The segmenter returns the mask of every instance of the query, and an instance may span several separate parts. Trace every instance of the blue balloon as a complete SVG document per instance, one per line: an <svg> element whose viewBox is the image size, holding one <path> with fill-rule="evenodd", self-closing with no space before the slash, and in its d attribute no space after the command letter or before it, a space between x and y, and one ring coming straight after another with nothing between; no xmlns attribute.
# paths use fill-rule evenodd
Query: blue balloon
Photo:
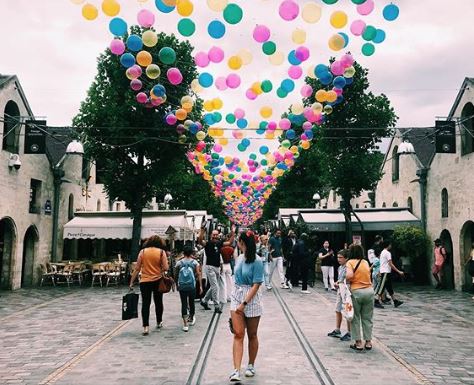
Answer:
<svg viewBox="0 0 474 385"><path fill-rule="evenodd" d="M346 33L342 32L339 32L339 35L342 36L345 42L344 44L344 48L347 47L347 46L349 42L349 37Z"/></svg>
<svg viewBox="0 0 474 385"><path fill-rule="evenodd" d="M153 94L159 97L163 97L166 93L166 90L164 86L160 84L156 84L152 89Z"/></svg>
<svg viewBox="0 0 474 385"><path fill-rule="evenodd" d="M205 88L206 88L210 87L213 83L213 76L210 74L206 72L203 73L198 76L198 81L201 86Z"/></svg>
<svg viewBox="0 0 474 385"><path fill-rule="evenodd" d="M264 121L261 121L259 125L259 129L266 130L266 129L268 126L268 122Z"/></svg>
<svg viewBox="0 0 474 385"><path fill-rule="evenodd" d="M175 8L174 6L169 6L165 4L164 4L162 0L155 0L155 4L158 10L162 12L163 13L168 13L172 12Z"/></svg>
<svg viewBox="0 0 474 385"><path fill-rule="evenodd" d="M120 58L120 62L123 67L128 68L132 67L135 63L135 57L130 53L123 53Z"/></svg>
<svg viewBox="0 0 474 385"><path fill-rule="evenodd" d="M290 140L294 139L296 135L296 132L292 129L290 129L286 131L286 138Z"/></svg>
<svg viewBox="0 0 474 385"><path fill-rule="evenodd" d="M324 85L329 85L333 80L333 75L331 73L327 73L320 77L319 76L319 81Z"/></svg>
<svg viewBox="0 0 474 385"><path fill-rule="evenodd" d="M329 74L329 69L327 65L322 64L318 64L315 68L314 73L315 75L318 79L326 75L327 74Z"/></svg>
<svg viewBox="0 0 474 385"><path fill-rule="evenodd" d="M398 18L399 14L399 7L394 4L388 4L383 10L383 17L388 21L393 21Z"/></svg>
<svg viewBox="0 0 474 385"><path fill-rule="evenodd" d="M299 65L303 62L296 57L296 52L297 51L293 50L288 54L288 60L290 64L295 65Z"/></svg>
<svg viewBox="0 0 474 385"><path fill-rule="evenodd" d="M314 135L312 130L305 130L304 133L307 137L309 140L313 139Z"/></svg>
<svg viewBox="0 0 474 385"><path fill-rule="evenodd" d="M129 36L126 42L127 48L131 51L135 51L133 52L140 51L143 47L143 43L141 38L137 35L132 34L132 35Z"/></svg>
<svg viewBox="0 0 474 385"><path fill-rule="evenodd" d="M242 118L243 119L238 119L236 123L238 128L243 129L247 127L248 123L248 121L246 119Z"/></svg>
<svg viewBox="0 0 474 385"><path fill-rule="evenodd" d="M378 44L383 42L385 40L386 36L386 35L385 31L381 29L377 29L376 31L376 35L373 40L373 42Z"/></svg>
<svg viewBox="0 0 474 385"><path fill-rule="evenodd" d="M192 134L196 134L199 130L199 126L196 124L194 123L189 126L189 130Z"/></svg>
<svg viewBox="0 0 474 385"><path fill-rule="evenodd" d="M127 23L121 18L116 17L111 20L109 24L109 29L112 34L116 36L122 36L127 33L128 26L127 28Z"/></svg>
<svg viewBox="0 0 474 385"><path fill-rule="evenodd" d="M204 120L206 124L211 125L215 123L214 119L214 115L213 113L209 113L204 115Z"/></svg>
<svg viewBox="0 0 474 385"><path fill-rule="evenodd" d="M346 83L346 81L344 77L342 76L336 76L338 77L334 78L333 83L334 87L337 88L341 89L345 87Z"/></svg>
<svg viewBox="0 0 474 385"><path fill-rule="evenodd" d="M215 39L219 39L223 37L225 35L226 29L225 25L220 21L218 20L212 20L208 26L208 33L211 37Z"/></svg>
<svg viewBox="0 0 474 385"><path fill-rule="evenodd" d="M259 151L262 155L266 155L269 151L269 148L268 147L264 145L263 147L262 145L259 149Z"/></svg>
<svg viewBox="0 0 474 385"><path fill-rule="evenodd" d="M265 133L266 129L260 129L260 128L256 130L256 134L261 135L263 135Z"/></svg>
<svg viewBox="0 0 474 385"><path fill-rule="evenodd" d="M289 79L284 79L281 84L281 88L286 92L288 93L293 91L295 88L295 84L293 80Z"/></svg>
<svg viewBox="0 0 474 385"><path fill-rule="evenodd" d="M250 140L246 138L245 138L241 141L242 145L245 145L243 146L248 147L250 144Z"/></svg>
<svg viewBox="0 0 474 385"><path fill-rule="evenodd" d="M353 78L345 78L346 84L346 86L352 84L353 82Z"/></svg>

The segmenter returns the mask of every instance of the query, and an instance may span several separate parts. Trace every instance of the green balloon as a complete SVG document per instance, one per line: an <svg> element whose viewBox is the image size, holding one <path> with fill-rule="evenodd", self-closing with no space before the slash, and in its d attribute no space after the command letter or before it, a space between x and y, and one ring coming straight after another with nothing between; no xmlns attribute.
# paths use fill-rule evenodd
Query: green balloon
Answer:
<svg viewBox="0 0 474 385"><path fill-rule="evenodd" d="M192 20L187 18L183 18L178 22L178 26L177 27L180 34L186 37L192 36L195 32L196 28L195 24Z"/></svg>
<svg viewBox="0 0 474 385"><path fill-rule="evenodd" d="M227 114L225 118L227 123L231 124L235 123L236 119L235 115L230 113L228 114Z"/></svg>
<svg viewBox="0 0 474 385"><path fill-rule="evenodd" d="M214 121L217 123L221 121L222 119L222 114L216 111L216 112L213 113Z"/></svg>
<svg viewBox="0 0 474 385"><path fill-rule="evenodd" d="M159 56L160 61L165 64L171 65L172 64L176 61L176 53L173 48L167 47L163 47L159 52L158 56Z"/></svg>
<svg viewBox="0 0 474 385"><path fill-rule="evenodd" d="M242 20L243 16L243 11L237 4L231 3L226 6L226 7L223 12L223 16L225 21L230 24L237 24Z"/></svg>
<svg viewBox="0 0 474 385"><path fill-rule="evenodd" d="M352 0L353 3L359 5L360 5L366 2L368 0Z"/></svg>
<svg viewBox="0 0 474 385"><path fill-rule="evenodd" d="M262 49L265 55L271 55L275 53L276 51L276 44L272 41L267 41L262 45Z"/></svg>
<svg viewBox="0 0 474 385"><path fill-rule="evenodd" d="M282 88L278 88L277 91L277 96L281 98L283 98L287 97L288 93L284 90Z"/></svg>
<svg viewBox="0 0 474 385"><path fill-rule="evenodd" d="M375 38L377 33L377 29L374 27L370 25L368 25L365 29L362 35L363 39L367 41L370 41L374 39Z"/></svg>
<svg viewBox="0 0 474 385"><path fill-rule="evenodd" d="M324 3L330 5L337 3L338 0L323 0Z"/></svg>
<svg viewBox="0 0 474 385"><path fill-rule="evenodd" d="M264 80L263 82L262 80L261 87L262 91L266 93L270 92L273 88L273 86L270 80Z"/></svg>
<svg viewBox="0 0 474 385"><path fill-rule="evenodd" d="M268 163L269 162L265 159L262 159L261 164L262 166L266 166Z"/></svg>
<svg viewBox="0 0 474 385"><path fill-rule="evenodd" d="M249 156L250 159L255 160L256 160L257 156L255 153L251 153Z"/></svg>
<svg viewBox="0 0 474 385"><path fill-rule="evenodd" d="M374 54L375 50L375 46L371 43L365 43L362 47L362 51L363 55L368 56L370 56Z"/></svg>

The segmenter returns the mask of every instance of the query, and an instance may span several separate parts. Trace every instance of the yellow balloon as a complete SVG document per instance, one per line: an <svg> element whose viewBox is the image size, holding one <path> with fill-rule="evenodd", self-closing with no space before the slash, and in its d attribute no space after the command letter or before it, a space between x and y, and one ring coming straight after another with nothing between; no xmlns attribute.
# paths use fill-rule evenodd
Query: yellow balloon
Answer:
<svg viewBox="0 0 474 385"><path fill-rule="evenodd" d="M176 6L177 2L177 0L162 0L165 5L172 7Z"/></svg>
<svg viewBox="0 0 474 385"><path fill-rule="evenodd" d="M73 4L80 5L80 4L84 3L85 0L70 0Z"/></svg>
<svg viewBox="0 0 474 385"><path fill-rule="evenodd" d="M158 40L157 34L154 31L150 30L146 30L142 35L142 41L145 46L149 47L153 47L157 44Z"/></svg>
<svg viewBox="0 0 474 385"><path fill-rule="evenodd" d="M272 65L278 66L282 64L285 60L285 55L280 51L276 51L274 54L269 56L269 60Z"/></svg>
<svg viewBox="0 0 474 385"><path fill-rule="evenodd" d="M301 141L301 147L306 150L310 148L311 144L309 141Z"/></svg>
<svg viewBox="0 0 474 385"><path fill-rule="evenodd" d="M222 108L223 106L223 102L220 98L216 98L212 100L213 108L216 110L218 110Z"/></svg>
<svg viewBox="0 0 474 385"><path fill-rule="evenodd" d="M228 63L229 68L233 70L237 70L241 68L243 63L242 64L242 60L238 55L237 57L236 55L229 58Z"/></svg>
<svg viewBox="0 0 474 385"><path fill-rule="evenodd" d="M277 137L281 136L282 134L283 136L283 130L281 129L277 129L274 131L274 135Z"/></svg>
<svg viewBox="0 0 474 385"><path fill-rule="evenodd" d="M190 103L192 105L194 105L194 102L191 96L187 95L181 98L181 104Z"/></svg>
<svg viewBox="0 0 474 385"><path fill-rule="evenodd" d="M321 103L317 102L315 103L313 103L312 106L311 105L313 111L317 114L317 113L321 113L323 109L323 105ZM317 95L316 96L317 98Z"/></svg>
<svg viewBox="0 0 474 385"><path fill-rule="evenodd" d="M107 16L111 16L112 17L117 15L120 11L120 4L115 0L103 0L102 5L102 10Z"/></svg>
<svg viewBox="0 0 474 385"><path fill-rule="evenodd" d="M241 58L243 65L247 65L251 63L253 59L253 57L251 51L248 49L244 48L239 51L237 55L238 56Z"/></svg>
<svg viewBox="0 0 474 385"><path fill-rule="evenodd" d="M251 89L255 94L259 95L263 93L263 90L261 88L261 84L260 82L256 82L252 84Z"/></svg>
<svg viewBox="0 0 474 385"><path fill-rule="evenodd" d="M302 29L298 28L294 30L292 34L292 41L296 44L304 44L306 40L306 31Z"/></svg>
<svg viewBox="0 0 474 385"><path fill-rule="evenodd" d="M193 79L191 83L191 87L192 91L196 93L197 94L203 92L204 88L200 85L198 79Z"/></svg>
<svg viewBox="0 0 474 385"><path fill-rule="evenodd" d="M349 66L351 67L346 68L344 72L344 77L348 78L352 78L355 75L356 71L354 67L353 66Z"/></svg>
<svg viewBox="0 0 474 385"><path fill-rule="evenodd" d="M345 44L345 40L344 39L341 35L337 34L334 34L329 40L328 44L330 49L335 51L339 51L343 49Z"/></svg>
<svg viewBox="0 0 474 385"><path fill-rule="evenodd" d="M152 55L147 51L139 51L136 56L136 60L139 65L143 67L146 67L152 64Z"/></svg>
<svg viewBox="0 0 474 385"><path fill-rule="evenodd" d="M186 17L190 16L193 12L194 7L192 2L189 0L178 0L177 3L177 10L178 14L184 17Z"/></svg>
<svg viewBox="0 0 474 385"><path fill-rule="evenodd" d="M326 105L324 108L324 110L325 114L329 115L330 114L333 112L333 107L329 105Z"/></svg>
<svg viewBox="0 0 474 385"><path fill-rule="evenodd" d="M93 20L97 18L98 14L98 10L94 5L87 3L82 8L82 14L85 19L89 20Z"/></svg>
<svg viewBox="0 0 474 385"><path fill-rule="evenodd" d="M307 76L312 79L316 79L316 76L314 71L315 69L315 65L312 65L308 67L307 72Z"/></svg>
<svg viewBox="0 0 474 385"><path fill-rule="evenodd" d="M273 113L273 112L272 108L268 106L265 106L260 109L260 114L262 117L263 118L267 119L271 117Z"/></svg>
<svg viewBox="0 0 474 385"><path fill-rule="evenodd" d="M327 100L326 91L324 90L318 90L315 95L316 100L321 103L326 101Z"/></svg>
<svg viewBox="0 0 474 385"><path fill-rule="evenodd" d="M268 139L272 140L273 138L274 140L275 136L274 132L266 132L265 134L265 138Z"/></svg>
<svg viewBox="0 0 474 385"><path fill-rule="evenodd" d="M218 143L222 145L223 146L229 145L228 144L229 142L227 138L220 138L218 141ZM227 162L225 163L231 163L229 162L231 161Z"/></svg>
<svg viewBox="0 0 474 385"><path fill-rule="evenodd" d="M228 3L228 0L207 0L207 2L208 8L216 12L222 12L226 7Z"/></svg>
<svg viewBox="0 0 474 385"><path fill-rule="evenodd" d="M315 23L319 21L321 17L321 7L315 2L308 2L303 6L302 13L302 17L305 22L310 23Z"/></svg>
<svg viewBox="0 0 474 385"><path fill-rule="evenodd" d="M213 101L211 100L207 100L203 103L203 107L206 111L210 112L213 111L214 107L213 105Z"/></svg>
<svg viewBox="0 0 474 385"><path fill-rule="evenodd" d="M230 156L228 155L224 157L224 160L226 164L230 164L233 160L234 159ZM223 143L218 142L221 144Z"/></svg>
<svg viewBox="0 0 474 385"><path fill-rule="evenodd" d="M290 147L290 151L294 154L296 154L298 151L298 147L293 145L293 146Z"/></svg>
<svg viewBox="0 0 474 385"><path fill-rule="evenodd" d="M326 93L326 98L327 102L332 103L336 101L337 99L337 93L335 91L331 90Z"/></svg>
<svg viewBox="0 0 474 385"><path fill-rule="evenodd" d="M182 105L182 108L188 113L192 112L193 106L193 105L189 103L186 103Z"/></svg>
<svg viewBox="0 0 474 385"><path fill-rule="evenodd" d="M196 134L196 138L201 141L205 139L206 135L206 133L202 131L198 131Z"/></svg>
<svg viewBox="0 0 474 385"><path fill-rule="evenodd" d="M298 115L302 114L304 110L304 105L301 103L295 103L291 105L291 110L293 114Z"/></svg>
<svg viewBox="0 0 474 385"><path fill-rule="evenodd" d="M348 21L348 18L346 13L342 11L336 11L331 14L330 21L331 25L335 28L339 29L345 27Z"/></svg>
<svg viewBox="0 0 474 385"><path fill-rule="evenodd" d="M158 65L154 64L151 64L147 66L146 71L145 71L148 78L152 79L156 79L160 76L161 72L160 68Z"/></svg>

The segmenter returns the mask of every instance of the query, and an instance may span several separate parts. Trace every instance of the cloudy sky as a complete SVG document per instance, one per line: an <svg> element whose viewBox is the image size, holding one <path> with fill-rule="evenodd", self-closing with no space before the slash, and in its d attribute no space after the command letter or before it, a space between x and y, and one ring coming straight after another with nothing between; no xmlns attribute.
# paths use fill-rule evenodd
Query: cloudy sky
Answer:
<svg viewBox="0 0 474 385"><path fill-rule="evenodd" d="M388 4L389 0L375 0L376 8L366 21L386 30L387 37L372 57L364 57L360 52L361 41L353 38L349 47L359 61L370 70L369 78L373 92L387 94L400 118L399 126L431 126L437 116L446 117L465 76L474 76L474 50L472 46L474 35L474 0L427 0L423 1L407 0L394 1L401 9L399 20L389 23L381 17L383 7ZM86 95L87 90L96 73L96 58L108 45L112 37L108 29L108 19L102 13L95 21L86 21L81 15L81 7L68 0L0 0L0 28L2 32L2 47L0 59L0 73L18 75L34 113L39 117L46 117L50 125L69 125ZM238 1L244 8L244 20L236 26L229 28L225 39L213 42L205 32L207 23L220 15L209 11L204 0L198 0L193 17L198 29L192 40L198 50L207 50L214 45L223 47L228 58L240 48L249 47L254 55L254 62L240 71L246 85L267 78L281 80L288 67L272 67L261 53L259 45L250 38L255 24L266 24L272 30L272 39L284 53L291 49L291 33L297 27L305 29L309 37L307 43L313 53L307 64L325 63L332 53L327 47L327 38L336 31L329 25L329 15L336 10L345 10L351 21L358 17L353 4L348 0L342 0L330 7L317 0L323 7L323 16L317 24L307 24L300 18L290 23L282 21L278 14L279 0L266 0ZM290 99L282 101L269 98L251 102L244 98L245 88L241 88L239 92L219 94L215 89L202 95L204 99L219 96L224 100L224 114L240 106L247 109L250 120L257 118L261 105L273 105L275 117L299 96L296 91ZM130 23L135 23L137 12L143 7L155 11L157 16L155 27L168 32L176 32L177 16L160 14L155 7L154 0L120 0L123 5L120 15ZM206 70L223 76L230 71L223 64ZM100 8L101 0L87 0ZM348 26L340 31L348 32ZM297 1L302 4L308 1Z"/></svg>

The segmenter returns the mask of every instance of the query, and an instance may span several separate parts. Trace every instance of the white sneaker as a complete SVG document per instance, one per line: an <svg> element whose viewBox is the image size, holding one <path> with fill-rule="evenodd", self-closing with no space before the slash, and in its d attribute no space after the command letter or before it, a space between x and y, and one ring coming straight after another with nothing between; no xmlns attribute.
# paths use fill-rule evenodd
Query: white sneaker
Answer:
<svg viewBox="0 0 474 385"><path fill-rule="evenodd" d="M256 373L255 369L253 365L249 364L245 372L245 377L254 377Z"/></svg>
<svg viewBox="0 0 474 385"><path fill-rule="evenodd" d="M237 369L235 369L231 374L229 377L230 382L236 382L241 381L240 375L240 371Z"/></svg>
<svg viewBox="0 0 474 385"><path fill-rule="evenodd" d="M294 289L293 288L293 286L291 282L288 282L287 285L290 290Z"/></svg>
<svg viewBox="0 0 474 385"><path fill-rule="evenodd" d="M161 322L157 324L157 329L161 329L163 326L163 322Z"/></svg>
<svg viewBox="0 0 474 385"><path fill-rule="evenodd" d="M188 332L189 331L189 327L186 325L185 327L184 325L182 329L184 332Z"/></svg>
<svg viewBox="0 0 474 385"><path fill-rule="evenodd" d="M283 283L281 285L282 290L283 289L289 289L289 286L287 284Z"/></svg>
<svg viewBox="0 0 474 385"><path fill-rule="evenodd" d="M188 318L188 323L190 326L194 326L196 321L196 317L195 316L191 318Z"/></svg>
<svg viewBox="0 0 474 385"><path fill-rule="evenodd" d="M269 291L273 289L272 286L268 286L265 288Z"/></svg>
<svg viewBox="0 0 474 385"><path fill-rule="evenodd" d="M302 290L301 293L305 294L309 294L312 293L308 290Z"/></svg>

